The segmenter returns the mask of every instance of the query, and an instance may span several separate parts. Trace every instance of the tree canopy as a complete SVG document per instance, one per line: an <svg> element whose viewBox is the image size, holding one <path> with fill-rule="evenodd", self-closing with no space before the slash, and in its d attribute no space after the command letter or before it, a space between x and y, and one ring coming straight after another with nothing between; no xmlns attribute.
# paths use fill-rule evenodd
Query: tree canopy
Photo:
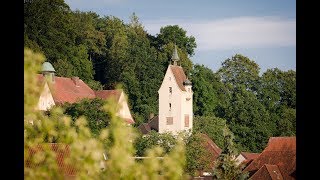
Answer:
<svg viewBox="0 0 320 180"><path fill-rule="evenodd" d="M102 129L106 128L109 124L110 122L110 118L108 114L103 108L104 104L106 103L105 100L99 99L100 98L97 98L93 99L84 99L77 103L69 104L64 104L63 107L65 110L65 114L71 116L73 121L74 121L80 117L86 117L86 118L88 122L88 126L93 134L94 135L98 135L100 134Z"/></svg>

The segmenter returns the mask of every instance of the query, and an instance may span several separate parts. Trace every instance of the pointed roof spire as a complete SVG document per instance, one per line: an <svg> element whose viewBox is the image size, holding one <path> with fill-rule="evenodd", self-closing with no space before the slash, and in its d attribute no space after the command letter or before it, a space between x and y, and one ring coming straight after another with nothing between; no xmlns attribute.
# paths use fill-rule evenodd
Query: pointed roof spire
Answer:
<svg viewBox="0 0 320 180"><path fill-rule="evenodd" d="M177 61L179 61L180 60L178 54L176 44L175 47L171 60L173 61L173 65L177 65Z"/></svg>

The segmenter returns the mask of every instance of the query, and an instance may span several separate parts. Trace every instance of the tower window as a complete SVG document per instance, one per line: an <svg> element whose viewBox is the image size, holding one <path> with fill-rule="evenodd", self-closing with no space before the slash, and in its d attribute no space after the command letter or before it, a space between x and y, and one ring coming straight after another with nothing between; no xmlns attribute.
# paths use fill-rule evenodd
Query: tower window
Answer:
<svg viewBox="0 0 320 180"><path fill-rule="evenodd" d="M185 114L185 127L189 127L189 115L187 114Z"/></svg>
<svg viewBox="0 0 320 180"><path fill-rule="evenodd" d="M172 87L169 87L169 93L171 96L172 92Z"/></svg>
<svg viewBox="0 0 320 180"><path fill-rule="evenodd" d="M168 125L172 125L173 123L173 117L166 117L166 124Z"/></svg>
<svg viewBox="0 0 320 180"><path fill-rule="evenodd" d="M169 111L171 111L171 103L169 103Z"/></svg>

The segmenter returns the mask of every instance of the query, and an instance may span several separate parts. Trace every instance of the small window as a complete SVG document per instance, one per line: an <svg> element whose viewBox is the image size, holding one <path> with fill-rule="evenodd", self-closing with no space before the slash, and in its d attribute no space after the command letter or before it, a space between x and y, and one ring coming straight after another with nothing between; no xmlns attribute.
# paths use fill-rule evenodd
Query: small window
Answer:
<svg viewBox="0 0 320 180"><path fill-rule="evenodd" d="M189 115L187 114L185 114L185 127L189 127Z"/></svg>
<svg viewBox="0 0 320 180"><path fill-rule="evenodd" d="M166 120L166 124L168 125L172 125L173 123L173 117L167 117Z"/></svg>
<svg viewBox="0 0 320 180"><path fill-rule="evenodd" d="M169 93L171 96L172 92L172 87L169 87Z"/></svg>
<svg viewBox="0 0 320 180"><path fill-rule="evenodd" d="M170 82L171 81L171 77L169 77Z"/></svg>
<svg viewBox="0 0 320 180"><path fill-rule="evenodd" d="M169 105L169 111L171 111L171 107L172 107L170 102Z"/></svg>
<svg viewBox="0 0 320 180"><path fill-rule="evenodd" d="M191 92L191 88L188 88L188 92Z"/></svg>

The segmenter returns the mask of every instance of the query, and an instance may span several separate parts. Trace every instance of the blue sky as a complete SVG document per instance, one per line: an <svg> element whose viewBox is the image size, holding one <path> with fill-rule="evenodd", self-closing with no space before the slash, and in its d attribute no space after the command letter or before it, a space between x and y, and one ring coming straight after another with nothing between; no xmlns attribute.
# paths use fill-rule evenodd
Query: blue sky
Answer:
<svg viewBox="0 0 320 180"><path fill-rule="evenodd" d="M113 15L123 20L124 22L128 22L131 14L135 12L147 32L153 35L159 33L161 27L168 25L178 25L187 31L187 35L191 35L195 37L198 46L193 57L190 57L194 63L203 64L214 71L218 70L225 59L230 58L237 53L244 55L255 61L260 67L263 73L266 69L277 68L283 70L296 69L296 4L295 0L222 0L127 0L65 0L72 10L91 11L95 12L101 16Z"/></svg>

